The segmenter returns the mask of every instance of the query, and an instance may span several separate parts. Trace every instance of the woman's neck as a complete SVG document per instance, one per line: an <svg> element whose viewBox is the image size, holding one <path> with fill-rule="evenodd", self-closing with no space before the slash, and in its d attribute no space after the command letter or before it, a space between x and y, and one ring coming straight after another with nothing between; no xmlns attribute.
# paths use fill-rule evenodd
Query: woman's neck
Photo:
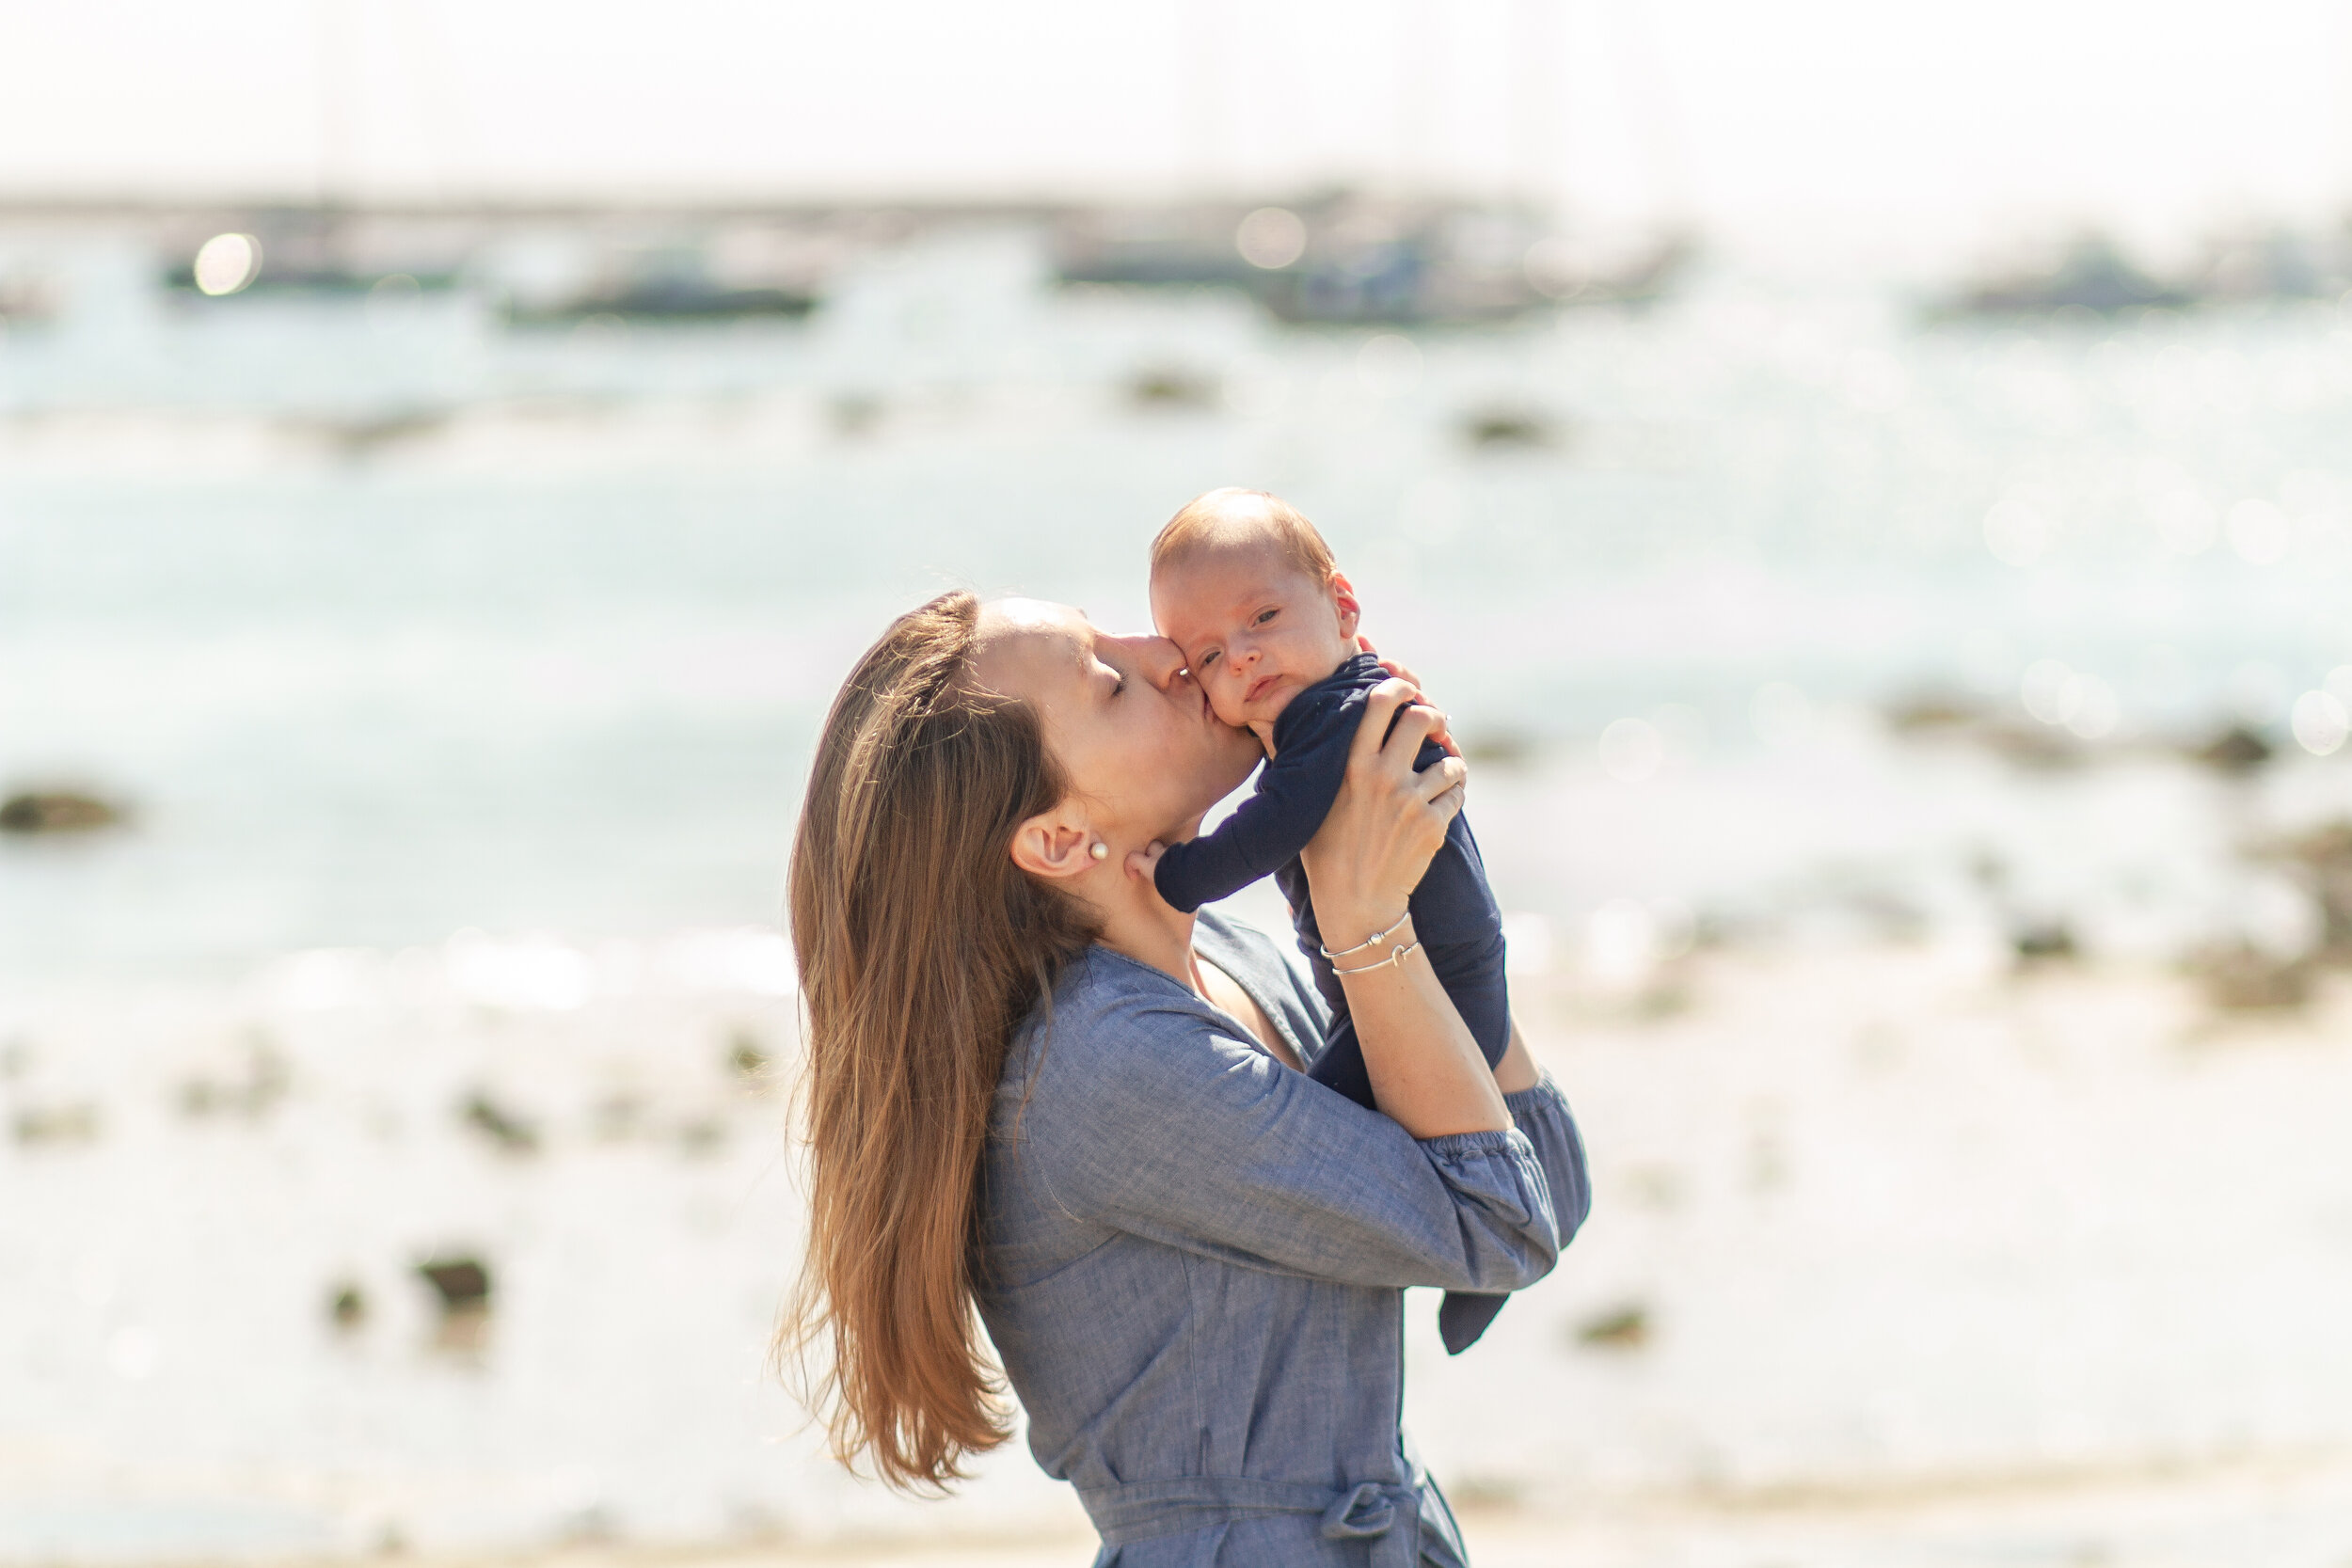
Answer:
<svg viewBox="0 0 2352 1568"><path fill-rule="evenodd" d="M1102 922L1100 943L1136 961L1163 971L1196 991L1200 989L1192 959L1192 938L1196 916L1175 911L1160 899L1150 881L1120 875L1104 886L1084 890Z"/></svg>

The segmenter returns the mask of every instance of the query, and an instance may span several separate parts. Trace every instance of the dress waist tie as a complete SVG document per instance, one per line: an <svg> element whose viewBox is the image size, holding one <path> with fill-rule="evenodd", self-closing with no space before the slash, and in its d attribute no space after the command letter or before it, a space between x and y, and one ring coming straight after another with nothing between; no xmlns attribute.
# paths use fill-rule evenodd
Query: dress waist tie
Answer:
<svg viewBox="0 0 2352 1568"><path fill-rule="evenodd" d="M1155 1537L1202 1528L1246 1516L1276 1514L1319 1515L1321 1535L1329 1540L1376 1540L1371 1568L1416 1568L1420 1556L1420 1487L1415 1484L1366 1481L1337 1489L1241 1477L1203 1476L1144 1481L1078 1491L1082 1502L1106 1545L1122 1545Z"/></svg>

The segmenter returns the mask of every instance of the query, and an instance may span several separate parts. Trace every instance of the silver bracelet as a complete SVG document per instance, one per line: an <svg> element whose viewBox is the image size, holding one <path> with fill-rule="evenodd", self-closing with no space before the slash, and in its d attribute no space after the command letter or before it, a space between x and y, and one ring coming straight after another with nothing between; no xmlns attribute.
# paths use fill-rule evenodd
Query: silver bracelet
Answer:
<svg viewBox="0 0 2352 1568"><path fill-rule="evenodd" d="M1388 957L1363 966L1351 969L1334 969L1333 973L1338 975L1359 974L1392 966L1401 967L1406 958L1420 948L1421 943L1416 941L1393 948Z"/></svg>
<svg viewBox="0 0 2352 1568"><path fill-rule="evenodd" d="M1411 917L1409 904L1406 911L1389 927L1353 946L1336 950L1319 944L1318 951L1327 960L1332 959L1372 947L1385 941Z"/></svg>

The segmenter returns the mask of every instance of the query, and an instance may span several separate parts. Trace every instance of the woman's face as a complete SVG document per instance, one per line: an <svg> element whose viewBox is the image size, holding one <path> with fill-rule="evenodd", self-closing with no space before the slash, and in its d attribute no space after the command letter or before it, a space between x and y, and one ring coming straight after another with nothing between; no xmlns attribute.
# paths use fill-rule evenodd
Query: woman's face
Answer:
<svg viewBox="0 0 2352 1568"><path fill-rule="evenodd" d="M1074 608L1010 598L983 606L975 655L976 673L988 689L1028 701L1041 717L1048 745L1087 808L1094 832L1123 850L1189 833L1203 813L1246 779L1263 752L1252 736L1218 721L1200 689L1184 671L1184 656L1173 643L1153 636L1120 637L1099 631Z"/></svg>

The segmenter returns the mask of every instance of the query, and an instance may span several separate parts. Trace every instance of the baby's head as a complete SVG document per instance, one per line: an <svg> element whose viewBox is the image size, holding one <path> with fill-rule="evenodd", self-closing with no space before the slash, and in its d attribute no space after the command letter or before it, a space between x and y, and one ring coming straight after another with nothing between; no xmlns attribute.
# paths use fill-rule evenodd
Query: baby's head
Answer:
<svg viewBox="0 0 2352 1568"><path fill-rule="evenodd" d="M1280 499L1263 492L1227 487L1189 501L1163 529L1151 547L1151 608L1158 632L1177 644L1220 721L1269 736L1273 721L1297 692L1331 675L1357 649L1359 605L1322 537L1308 520Z"/></svg>

